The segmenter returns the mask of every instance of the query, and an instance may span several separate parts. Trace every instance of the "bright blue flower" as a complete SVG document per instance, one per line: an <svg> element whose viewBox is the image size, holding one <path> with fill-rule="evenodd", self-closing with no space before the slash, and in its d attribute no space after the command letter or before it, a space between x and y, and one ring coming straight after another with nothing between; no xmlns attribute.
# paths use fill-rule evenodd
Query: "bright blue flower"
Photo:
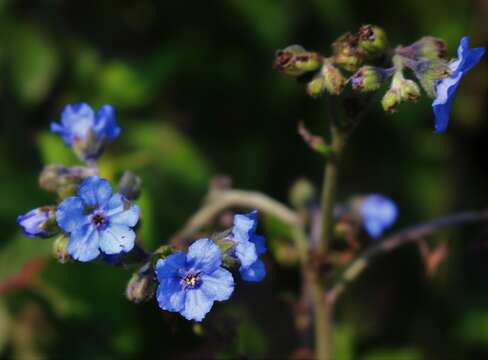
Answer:
<svg viewBox="0 0 488 360"><path fill-rule="evenodd" d="M435 132L444 132L447 128L451 106L456 90L461 79L467 72L479 62L485 51L482 47L469 49L469 37L463 37L460 42L458 49L458 59L450 63L449 66L452 72L451 76L438 81L435 88L436 97L432 105L435 117Z"/></svg>
<svg viewBox="0 0 488 360"><path fill-rule="evenodd" d="M49 207L43 207L41 208L37 208L30 211L23 215L17 216L17 222L23 229L25 235L31 238L38 237L48 237L49 235L44 226L50 218L50 213L54 210Z"/></svg>
<svg viewBox="0 0 488 360"><path fill-rule="evenodd" d="M77 148L83 151L84 158L96 158L105 144L111 142L120 134L121 130L117 125L115 117L115 109L110 105L102 105L96 114L90 105L82 103L65 106L61 116L61 124L51 122L51 131L60 135L63 139L67 146Z"/></svg>
<svg viewBox="0 0 488 360"><path fill-rule="evenodd" d="M367 196L366 196L362 203L360 211L364 226L369 235L374 238L379 238L385 230L394 224L398 215L398 210L396 204L389 198L379 194L372 194Z"/></svg>
<svg viewBox="0 0 488 360"><path fill-rule="evenodd" d="M108 181L96 176L85 178L80 187L76 196L66 198L58 207L56 214L58 224L70 237L68 245L68 252L70 256L79 261L85 262L95 259L102 252L107 255L113 255L131 251L134 246L136 236L132 229L137 223L139 219L139 207L128 203L120 193L112 194L112 189Z"/></svg>
<svg viewBox="0 0 488 360"><path fill-rule="evenodd" d="M187 254L178 252L158 261L156 265L156 273L159 283L157 291L157 299L161 309L173 312L178 312L188 320L202 321L213 305L214 301L223 301L229 299L234 289L234 279L229 271L221 267L222 256L219 247L209 239L200 239L190 246Z"/></svg>
<svg viewBox="0 0 488 360"><path fill-rule="evenodd" d="M256 282L260 281L264 278L266 273L264 264L258 257L266 252L265 239L261 236L254 234L257 226L257 211L252 212L247 214L236 214L234 217L234 225L232 231L232 235L230 239L236 243L234 250L232 255L239 259L241 265L240 268L240 273L243 280Z"/></svg>

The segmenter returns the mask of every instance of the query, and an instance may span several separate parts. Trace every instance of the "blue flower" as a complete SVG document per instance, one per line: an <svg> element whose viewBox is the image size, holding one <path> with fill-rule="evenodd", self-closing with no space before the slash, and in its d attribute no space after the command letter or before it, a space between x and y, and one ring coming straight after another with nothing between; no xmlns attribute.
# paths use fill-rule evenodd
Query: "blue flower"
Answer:
<svg viewBox="0 0 488 360"><path fill-rule="evenodd" d="M54 217L54 209L51 207L40 207L32 210L23 215L17 216L17 222L23 229L25 235L31 238L38 237L47 237L51 235L47 228L48 221Z"/></svg>
<svg viewBox="0 0 488 360"><path fill-rule="evenodd" d="M398 210L396 204L389 198L379 194L372 194L367 196L363 201L360 210L360 214L365 228L369 235L374 238L379 238L382 234L384 230L392 226L395 222L398 215Z"/></svg>
<svg viewBox="0 0 488 360"><path fill-rule="evenodd" d="M120 193L112 194L112 190L108 181L97 176L92 176L85 179L80 185L77 196L66 198L58 207L56 214L58 224L70 237L68 245L68 252L70 256L79 261L85 262L95 259L102 252L107 255L113 255L131 251L135 242L135 234L132 229L137 223L139 219L139 207L135 205L130 205Z"/></svg>
<svg viewBox="0 0 488 360"><path fill-rule="evenodd" d="M223 301L229 299L234 289L234 280L231 273L220 266L222 257L219 247L209 239L200 239L190 246L187 254L178 252L158 261L156 265L156 273L159 283L157 291L157 299L161 309L173 312L178 312L188 320L202 321L213 305L214 301Z"/></svg>
<svg viewBox="0 0 488 360"><path fill-rule="evenodd" d="M246 214L236 214L234 217L234 227L233 225L231 240L235 242L236 244L232 254L239 259L241 265L240 268L240 273L243 280L256 282L260 281L264 278L266 273L264 263L258 257L266 252L265 239L261 236L255 234L257 223L257 211Z"/></svg>
<svg viewBox="0 0 488 360"><path fill-rule="evenodd" d="M61 116L61 124L51 122L51 131L60 135L63 139L67 146L72 147L80 153L83 160L97 158L105 144L113 141L120 134L121 130L117 125L115 117L115 109L110 105L102 105L96 114L89 104L82 103L65 106Z"/></svg>
<svg viewBox="0 0 488 360"><path fill-rule="evenodd" d="M444 132L447 128L451 106L456 90L461 79L467 72L479 62L485 51L482 47L469 49L469 37L463 37L460 42L458 49L458 59L450 63L449 66L452 72L450 76L439 81L435 85L435 89L436 97L432 104L435 117L435 132Z"/></svg>

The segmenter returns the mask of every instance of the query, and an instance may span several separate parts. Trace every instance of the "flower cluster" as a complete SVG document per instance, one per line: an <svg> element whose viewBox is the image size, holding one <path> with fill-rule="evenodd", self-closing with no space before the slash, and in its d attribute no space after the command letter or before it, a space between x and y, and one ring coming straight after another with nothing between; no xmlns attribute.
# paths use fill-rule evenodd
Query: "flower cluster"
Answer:
<svg viewBox="0 0 488 360"><path fill-rule="evenodd" d="M264 263L259 258L266 250L263 237L256 234L257 211L243 215L235 214L233 227L224 232L225 236L219 239L200 239L193 243L186 254L170 246L162 246L151 254L142 249L136 242L136 230L141 216L139 206L131 202L140 195L141 179L129 172L125 172L118 184L118 192L114 192L110 183L99 175L97 160L105 146L116 138L121 131L115 120L115 111L111 105L103 105L96 114L87 103L66 105L61 117L61 123L51 123L51 130L62 138L67 146L71 147L86 166L47 165L40 175L39 182L42 188L58 194L61 200L58 205L39 207L17 217L17 221L29 238L48 238L57 235L53 243L53 254L62 263L72 260L87 262L97 259L116 265L135 259L144 264L132 277L128 283L126 295L129 300L138 303L149 300L155 296L161 309L180 313L189 320L202 321L215 302L229 299L233 292L235 283L231 270L237 268L245 281L261 281L265 275Z"/></svg>
<svg viewBox="0 0 488 360"><path fill-rule="evenodd" d="M332 56L324 57L317 53L308 51L298 45L291 46L277 52L274 64L275 68L287 75L298 77L300 81L306 83L306 92L314 98L325 92L334 95L340 95L347 83L351 83L352 90L363 92L377 91L390 78L392 79L389 88L383 97L381 102L385 112L394 113L401 102L416 102L421 96L420 88L415 81L405 78L404 73L406 69L411 70L428 96L434 99L432 104L435 120L435 132L442 132L446 130L452 103L458 85L462 77L479 62L484 53L484 48L469 48L469 37L462 37L458 49L458 58L449 61L447 57L447 46L443 40L429 36L424 37L410 45L388 51L385 32L377 26L365 25L360 28L357 33L347 33L338 38L332 45ZM346 79L339 68L352 74ZM386 58L391 54L391 58Z"/></svg>
<svg viewBox="0 0 488 360"><path fill-rule="evenodd" d="M216 241L231 242L231 246L223 249L210 239L202 239L198 240L190 246L187 254L177 252L157 261L156 272L159 285L156 296L161 309L173 312L178 312L189 320L201 321L210 310L215 301L223 301L229 299L233 292L235 283L232 274L223 267L230 267L224 260L228 256L237 262L242 279L246 281L257 282L262 280L265 276L265 265L258 257L266 252L265 241L263 237L255 233L257 225L257 210L247 214L235 214L234 219L234 224L230 231L230 235Z"/></svg>

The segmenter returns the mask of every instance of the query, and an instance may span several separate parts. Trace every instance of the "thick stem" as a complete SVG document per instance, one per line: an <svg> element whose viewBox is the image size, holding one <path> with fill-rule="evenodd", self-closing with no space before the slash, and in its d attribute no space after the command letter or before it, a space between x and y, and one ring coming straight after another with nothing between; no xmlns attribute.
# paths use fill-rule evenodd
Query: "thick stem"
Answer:
<svg viewBox="0 0 488 360"><path fill-rule="evenodd" d="M326 301L324 288L318 279L314 275L311 280L312 295L314 316L315 349L317 360L333 360L333 329L332 320L333 316L332 303Z"/></svg>

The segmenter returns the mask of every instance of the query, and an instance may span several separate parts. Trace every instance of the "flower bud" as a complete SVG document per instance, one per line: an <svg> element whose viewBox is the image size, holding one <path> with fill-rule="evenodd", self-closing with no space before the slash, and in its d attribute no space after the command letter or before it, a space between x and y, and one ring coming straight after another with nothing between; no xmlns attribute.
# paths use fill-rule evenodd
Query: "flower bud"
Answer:
<svg viewBox="0 0 488 360"><path fill-rule="evenodd" d="M305 178L301 178L296 181L292 186L290 190L289 196L290 202L292 206L298 209L305 208L311 204L315 199L316 193L314 186Z"/></svg>
<svg viewBox="0 0 488 360"><path fill-rule="evenodd" d="M386 93L383 97L381 102L383 107L384 111L388 113L393 113L395 112L398 105L400 104L401 100L401 95L399 90L395 88L391 87Z"/></svg>
<svg viewBox="0 0 488 360"><path fill-rule="evenodd" d="M451 75L452 71L446 63L442 61L425 61L421 61L417 62L413 67L410 61L406 64L413 70L417 78L428 95L433 98L435 97L435 85L438 81L443 79Z"/></svg>
<svg viewBox="0 0 488 360"><path fill-rule="evenodd" d="M423 37L414 43L409 46L405 47L401 47L396 50L396 53L414 60L425 59L436 61L442 59L447 60L447 45L444 40L430 36L425 36L427 37Z"/></svg>
<svg viewBox="0 0 488 360"><path fill-rule="evenodd" d="M151 270L150 272L150 267L145 265L143 268L147 267L147 271L140 271L133 274L127 285L126 292L126 296L128 300L132 302L137 304L148 301L154 296L157 285L157 283Z"/></svg>
<svg viewBox="0 0 488 360"><path fill-rule="evenodd" d="M377 26L369 25L364 25L359 29L358 34L358 46L366 55L368 57L372 58L377 57L383 54L387 47L387 39L386 34L384 30Z"/></svg>
<svg viewBox="0 0 488 360"><path fill-rule="evenodd" d="M419 99L421 95L420 90L418 86L414 81L406 79L403 79L399 85L398 88L400 89L400 93L402 101L408 101L415 102Z"/></svg>
<svg viewBox="0 0 488 360"><path fill-rule="evenodd" d="M351 78L351 82L353 90L365 92L372 91L379 89L387 77L391 75L391 71L387 70L377 67L367 65L361 67Z"/></svg>
<svg viewBox="0 0 488 360"><path fill-rule="evenodd" d="M308 84L307 82L306 90L308 94L312 97L316 97L320 95L325 91L326 91L332 95L337 95L341 93L345 85L345 79L342 74L338 69L328 62L324 62L324 63L321 69L312 79Z"/></svg>
<svg viewBox="0 0 488 360"><path fill-rule="evenodd" d="M46 238L52 236L57 233L59 229L56 222L56 210L54 206L47 206L38 208L32 210L23 215L17 216L17 222L22 228L26 236L31 238L38 237Z"/></svg>
<svg viewBox="0 0 488 360"><path fill-rule="evenodd" d="M135 200L139 197L141 188L142 182L141 178L129 171L125 171L122 176L119 182L117 191L123 195L124 195L126 199L131 200Z"/></svg>
<svg viewBox="0 0 488 360"><path fill-rule="evenodd" d="M363 60L363 55L361 50L357 48L358 40L357 36L350 33L347 33L343 35L332 44L333 54L333 63L338 66L348 71L352 72L357 70L361 64Z"/></svg>
<svg viewBox="0 0 488 360"><path fill-rule="evenodd" d="M73 167L67 167L60 165L49 165L44 168L41 173L39 179L39 183L40 187L48 191L63 193L76 190L81 182L86 177L96 175L96 170L92 168L81 167L77 166Z"/></svg>
<svg viewBox="0 0 488 360"><path fill-rule="evenodd" d="M299 45L292 45L282 50L278 50L276 54L273 66L279 71L287 75L294 76L300 76L308 72L318 70L322 63L322 56L315 52L309 52Z"/></svg>
<svg viewBox="0 0 488 360"><path fill-rule="evenodd" d="M58 237L53 243L53 255L59 262L63 264L68 262L71 258L68 252L68 246L69 238L64 234Z"/></svg>

